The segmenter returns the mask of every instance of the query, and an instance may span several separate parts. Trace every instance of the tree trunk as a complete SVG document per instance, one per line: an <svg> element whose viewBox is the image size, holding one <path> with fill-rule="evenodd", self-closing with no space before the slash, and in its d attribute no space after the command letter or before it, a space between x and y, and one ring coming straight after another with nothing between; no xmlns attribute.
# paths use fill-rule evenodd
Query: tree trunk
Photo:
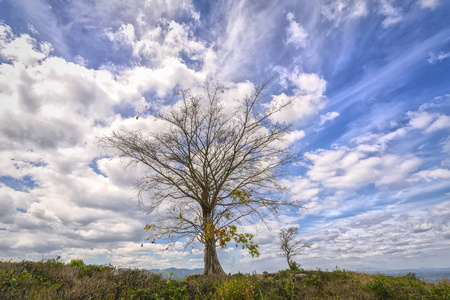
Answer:
<svg viewBox="0 0 450 300"><path fill-rule="evenodd" d="M204 210L203 215L205 227L205 238L204 261L204 268L203 275L223 275L227 274L223 271L217 255L216 246L216 239L214 233L214 226L210 217L210 212ZM209 227L209 230L206 229Z"/></svg>
<svg viewBox="0 0 450 300"><path fill-rule="evenodd" d="M215 238L211 238L211 239L206 240L205 244L204 257L204 268L203 275L224 275L226 274L222 268L217 255L216 246L216 242Z"/></svg>

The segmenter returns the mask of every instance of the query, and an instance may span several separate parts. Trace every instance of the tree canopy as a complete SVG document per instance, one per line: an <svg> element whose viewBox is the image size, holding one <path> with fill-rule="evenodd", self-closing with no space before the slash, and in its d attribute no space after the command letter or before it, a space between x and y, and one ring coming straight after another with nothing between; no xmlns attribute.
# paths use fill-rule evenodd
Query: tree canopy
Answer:
<svg viewBox="0 0 450 300"><path fill-rule="evenodd" d="M151 112L149 117L166 123L163 130L145 133L139 130L127 130L115 131L109 136L105 136L100 139L100 144L105 147L115 149L116 156L129 159L131 165L139 164L146 167L147 173L136 184L139 202L152 217L157 209L160 217L145 226L151 240L167 238L173 241L182 238L188 243L199 241L205 245L204 260L204 275L224 273L217 256L216 247L225 247L227 242L233 242L249 250L252 256L259 255L258 246L254 243L252 234L239 232L238 225L254 221L256 217L263 219L269 212L275 212L283 205L292 206L297 204L288 196L288 191L279 181L287 172L287 167L298 160L300 154L294 151L292 143L287 140L292 125L273 122L273 116L292 104L289 98L275 106L267 104L265 93L268 82L255 86L252 93L237 101L233 113L227 113L225 98L227 89L222 85L206 78L203 86L204 94L192 95L189 89L183 89L177 93L180 99L177 103L157 112Z"/></svg>

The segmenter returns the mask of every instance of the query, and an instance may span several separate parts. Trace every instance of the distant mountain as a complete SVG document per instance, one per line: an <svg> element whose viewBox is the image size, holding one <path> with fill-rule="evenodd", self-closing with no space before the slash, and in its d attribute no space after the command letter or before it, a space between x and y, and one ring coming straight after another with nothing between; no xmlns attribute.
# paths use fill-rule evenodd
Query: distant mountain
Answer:
<svg viewBox="0 0 450 300"><path fill-rule="evenodd" d="M443 279L450 279L450 268L438 268L416 269L387 270L379 269L377 268L365 267L355 270L357 272L362 272L369 273L373 274L378 273L384 274L390 276L401 276L410 273L416 274L416 277L424 281L431 282L437 282ZM203 273L203 268L194 269L176 268L173 267L165 269L153 269L147 270L163 276L163 278L167 278L178 279L182 280L185 276L194 275Z"/></svg>
<svg viewBox="0 0 450 300"><path fill-rule="evenodd" d="M409 273L415 273L416 277L424 281L431 282L437 282L443 279L450 279L450 268L433 268L411 269L389 270L383 270L379 269L375 270L374 269L370 270L370 268L364 268L357 270L361 272L372 273L381 273L390 276L400 276L405 275Z"/></svg>
<svg viewBox="0 0 450 300"><path fill-rule="evenodd" d="M380 268L372 267L359 267L361 268L353 269L348 269L350 270L358 272L373 273L387 271L385 270Z"/></svg>
<svg viewBox="0 0 450 300"><path fill-rule="evenodd" d="M151 270L148 270L161 275L165 278L169 278L171 276L172 279L182 279L186 276L192 275L201 274L203 273L203 269L197 268L199 269L188 269L182 268L180 269L172 267L173 268L162 269L164 270L158 269L149 269Z"/></svg>

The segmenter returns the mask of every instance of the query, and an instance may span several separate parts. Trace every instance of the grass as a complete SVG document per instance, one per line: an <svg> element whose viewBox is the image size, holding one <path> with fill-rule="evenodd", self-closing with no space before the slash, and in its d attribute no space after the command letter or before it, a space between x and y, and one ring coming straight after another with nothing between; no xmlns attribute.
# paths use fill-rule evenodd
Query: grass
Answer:
<svg viewBox="0 0 450 300"><path fill-rule="evenodd" d="M436 284L423 282L413 274L394 277L378 274L374 275L337 269L333 271L309 270L290 271L284 270L274 274L254 275L236 274L225 278L197 276L190 276L181 281L163 278L159 275L137 269L131 270L118 269L109 265L85 265L82 260L72 260L68 265L53 259L48 259L37 262L25 261L18 262L0 261L0 299L228 299L369 299L450 299L450 280L445 280ZM298 273L306 274L305 278L295 277Z"/></svg>

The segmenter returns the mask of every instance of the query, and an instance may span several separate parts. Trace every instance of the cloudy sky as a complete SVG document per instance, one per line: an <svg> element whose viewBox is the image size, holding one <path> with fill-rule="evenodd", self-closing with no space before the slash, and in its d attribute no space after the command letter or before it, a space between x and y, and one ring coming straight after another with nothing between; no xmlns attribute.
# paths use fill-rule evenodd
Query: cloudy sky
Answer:
<svg viewBox="0 0 450 300"><path fill-rule="evenodd" d="M230 1L148 0L126 1L0 0L0 240L0 258L21 258L35 260L61 255L63 262L78 257L89 263L109 263L126 267L154 268L179 267L195 268L204 266L201 245L186 249L180 242L170 251L161 251L164 245L145 243L144 225L152 220L138 209L132 184L143 169L123 170L124 161L112 159L97 145L97 138L119 128L150 130L161 130L148 118L135 119L143 105L162 106L175 98L175 89L197 86L209 75L230 87L223 96L225 102L242 97L252 91L252 85L274 76L268 92L267 102L295 96L293 108L278 116L279 120L293 122L296 132L293 140L304 155L284 182L308 208L296 214L280 214L266 218L268 226L247 226L246 231L255 233L262 255L255 259L233 245L218 252L225 272L277 271L288 266L278 252L277 231L286 226L300 224L300 238L314 245L297 260L305 267L360 269L370 267L389 269L408 268L450 267L450 52L450 2L443 0L374 0Z"/></svg>

